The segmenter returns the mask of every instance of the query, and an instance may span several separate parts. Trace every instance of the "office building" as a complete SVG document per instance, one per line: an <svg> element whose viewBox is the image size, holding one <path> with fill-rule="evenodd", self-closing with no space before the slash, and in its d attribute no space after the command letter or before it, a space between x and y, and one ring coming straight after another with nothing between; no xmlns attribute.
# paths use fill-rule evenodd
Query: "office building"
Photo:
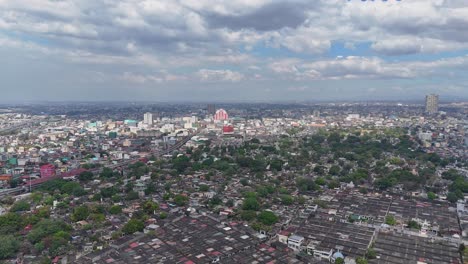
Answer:
<svg viewBox="0 0 468 264"><path fill-rule="evenodd" d="M208 104L207 107L207 114L210 115L214 115L216 112L215 105L213 104Z"/></svg>
<svg viewBox="0 0 468 264"><path fill-rule="evenodd" d="M153 124L153 114L148 112L149 113L145 113L144 116L144 121L142 121L146 124L151 125Z"/></svg>
<svg viewBox="0 0 468 264"><path fill-rule="evenodd" d="M426 113L432 114L437 113L439 109L438 110L439 99L439 95L433 94L431 94L426 96L426 103L425 101L426 107Z"/></svg>

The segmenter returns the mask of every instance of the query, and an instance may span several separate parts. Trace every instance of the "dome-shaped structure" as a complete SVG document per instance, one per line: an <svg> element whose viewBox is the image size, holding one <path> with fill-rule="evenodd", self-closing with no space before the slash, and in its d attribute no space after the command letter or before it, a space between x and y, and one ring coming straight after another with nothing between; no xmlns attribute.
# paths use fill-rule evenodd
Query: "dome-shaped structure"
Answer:
<svg viewBox="0 0 468 264"><path fill-rule="evenodd" d="M226 111L224 109L220 109L218 110L217 110L214 116L214 120L226 120L228 119L228 115Z"/></svg>
<svg viewBox="0 0 468 264"><path fill-rule="evenodd" d="M345 257L344 256L341 252L337 251L339 252L335 252L332 257L333 262L337 260L339 258L343 259L344 261Z"/></svg>

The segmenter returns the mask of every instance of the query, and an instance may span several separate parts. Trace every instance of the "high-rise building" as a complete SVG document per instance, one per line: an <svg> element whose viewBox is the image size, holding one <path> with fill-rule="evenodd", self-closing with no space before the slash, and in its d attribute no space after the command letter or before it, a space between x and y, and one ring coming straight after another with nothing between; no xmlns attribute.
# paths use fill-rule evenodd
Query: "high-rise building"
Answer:
<svg viewBox="0 0 468 264"><path fill-rule="evenodd" d="M153 114L148 112L144 114L144 121L142 121L146 124L151 125L153 124Z"/></svg>
<svg viewBox="0 0 468 264"><path fill-rule="evenodd" d="M430 94L426 96L425 106L426 104L426 113L433 114L438 112L439 105L438 107L439 101L439 95L434 94Z"/></svg>
<svg viewBox="0 0 468 264"><path fill-rule="evenodd" d="M216 113L216 109L214 104L208 104L207 107L207 114L210 115L214 115Z"/></svg>

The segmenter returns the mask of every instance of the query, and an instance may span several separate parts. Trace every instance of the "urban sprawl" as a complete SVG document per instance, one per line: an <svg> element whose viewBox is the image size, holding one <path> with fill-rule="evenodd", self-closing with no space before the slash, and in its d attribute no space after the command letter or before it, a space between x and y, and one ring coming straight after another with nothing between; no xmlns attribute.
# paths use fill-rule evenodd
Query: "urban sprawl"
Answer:
<svg viewBox="0 0 468 264"><path fill-rule="evenodd" d="M176 263L182 264L209 263L342 263L353 264L376 263L465 263L468 259L468 165L468 103L440 103L438 95L427 95L425 103L363 103L227 104L74 103L62 104L0 105L0 260L9 263Z"/></svg>

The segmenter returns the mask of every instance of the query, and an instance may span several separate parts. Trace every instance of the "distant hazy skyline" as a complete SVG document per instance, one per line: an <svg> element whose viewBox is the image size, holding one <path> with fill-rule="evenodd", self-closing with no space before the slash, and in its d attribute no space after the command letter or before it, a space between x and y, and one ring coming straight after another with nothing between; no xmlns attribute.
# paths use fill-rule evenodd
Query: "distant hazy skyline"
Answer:
<svg viewBox="0 0 468 264"><path fill-rule="evenodd" d="M408 100L424 100L424 94L436 93L441 95L441 99L468 99L468 2L464 0L390 0L386 1L310 0L277 1L273 0L167 0L162 1L134 0L111 1L107 0L0 0L0 101L108 101L112 100L159 101L253 101Z"/></svg>

